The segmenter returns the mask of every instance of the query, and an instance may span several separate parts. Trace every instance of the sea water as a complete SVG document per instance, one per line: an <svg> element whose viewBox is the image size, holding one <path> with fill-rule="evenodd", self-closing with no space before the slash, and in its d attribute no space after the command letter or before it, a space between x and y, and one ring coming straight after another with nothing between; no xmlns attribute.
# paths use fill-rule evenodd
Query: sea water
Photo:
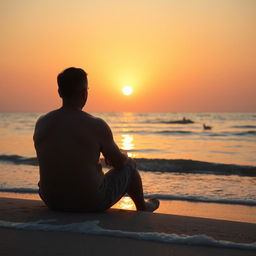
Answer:
<svg viewBox="0 0 256 256"><path fill-rule="evenodd" d="M248 205L256 208L256 113L91 113L102 118L110 125L115 140L119 147L127 151L129 156L135 158L143 180L145 195L150 196L154 195L165 200L183 200L235 204ZM37 193L37 185L39 177L38 166L32 139L35 122L42 113L0 113L0 192ZM204 123L213 128L206 130L202 127Z"/></svg>

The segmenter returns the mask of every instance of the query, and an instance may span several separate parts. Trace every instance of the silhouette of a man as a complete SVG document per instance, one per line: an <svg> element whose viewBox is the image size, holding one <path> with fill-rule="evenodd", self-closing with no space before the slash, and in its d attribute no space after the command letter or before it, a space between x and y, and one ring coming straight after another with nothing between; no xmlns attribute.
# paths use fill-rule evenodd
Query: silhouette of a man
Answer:
<svg viewBox="0 0 256 256"><path fill-rule="evenodd" d="M71 67L59 74L57 78L59 95L62 99L62 107L47 114L39 118L35 127L34 142L40 169L39 193L42 199L48 207L55 210L76 211L103 211L109 208L122 198L122 196L127 193L135 203L137 210L148 211L153 211L158 208L160 202L156 199L144 200L143 190L141 178L137 170L134 160L122 153L114 141L111 130L106 122L81 110L86 103L88 94L88 86L87 75L83 69ZM99 161L100 153L102 153L106 160L113 168L104 175L102 171L102 167Z"/></svg>

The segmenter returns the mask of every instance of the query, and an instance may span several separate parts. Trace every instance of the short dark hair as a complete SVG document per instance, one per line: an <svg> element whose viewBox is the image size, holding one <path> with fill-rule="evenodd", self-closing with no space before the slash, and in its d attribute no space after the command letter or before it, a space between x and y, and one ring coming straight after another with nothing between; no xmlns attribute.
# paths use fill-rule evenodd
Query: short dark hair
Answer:
<svg viewBox="0 0 256 256"><path fill-rule="evenodd" d="M86 87L87 85L87 74L84 70L80 68L71 67L66 69L57 76L57 81L60 94L64 97L71 97L73 94L81 89L81 85L82 86L84 82Z"/></svg>

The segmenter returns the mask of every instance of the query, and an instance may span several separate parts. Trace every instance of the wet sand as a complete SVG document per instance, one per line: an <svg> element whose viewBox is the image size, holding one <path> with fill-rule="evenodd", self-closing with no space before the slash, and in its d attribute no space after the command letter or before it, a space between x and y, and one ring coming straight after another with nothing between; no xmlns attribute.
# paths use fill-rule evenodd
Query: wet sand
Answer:
<svg viewBox="0 0 256 256"><path fill-rule="evenodd" d="M87 221L98 220L100 228L111 230L117 230L135 232L153 232L182 235L183 234L191 236L200 234L204 234L217 240L223 240L238 243L253 243L256 239L256 224L202 218L155 213L147 213L116 209L112 209L104 213L72 213L54 212L47 209L41 201L37 200L30 200L6 198L0 198L0 220L12 222L29 222L39 220L57 219L56 224L63 224ZM102 235L98 236L67 232L59 232L55 231L49 232L0 228L0 255L7 255L103 255L202 255L255 255L255 250L247 250L224 248L220 248L208 246L169 244L151 241L140 240Z"/></svg>
<svg viewBox="0 0 256 256"><path fill-rule="evenodd" d="M196 217L200 217L213 219L235 221L252 223L256 223L256 207L254 206L237 205L227 204L208 203L194 202L174 200L160 200L160 209L157 209L156 213L160 213L178 215ZM41 200L37 194L30 194L12 193L0 192L0 197L14 198L25 199L37 200ZM135 210L135 205L129 197L123 197L118 203L113 206L113 208L118 209L131 210Z"/></svg>

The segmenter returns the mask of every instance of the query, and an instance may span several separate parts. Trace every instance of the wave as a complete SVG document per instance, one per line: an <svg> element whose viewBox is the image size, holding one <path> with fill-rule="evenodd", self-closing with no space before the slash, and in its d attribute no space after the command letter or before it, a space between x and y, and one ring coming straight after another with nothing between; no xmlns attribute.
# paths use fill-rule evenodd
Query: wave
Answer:
<svg viewBox="0 0 256 256"><path fill-rule="evenodd" d="M208 133L205 135L213 137L222 137L229 136L229 134L225 133Z"/></svg>
<svg viewBox="0 0 256 256"><path fill-rule="evenodd" d="M156 131L152 130L127 130L126 133L129 134L141 134L145 135L150 134L168 134L172 135L173 133L173 135L178 134L184 134L184 135L193 133L195 133L191 131L177 130L154 130ZM116 131L116 133L120 133L123 134L123 131Z"/></svg>
<svg viewBox="0 0 256 256"><path fill-rule="evenodd" d="M161 194L145 194L145 198L157 198L161 200L168 200L183 201L196 202L211 203L224 204L241 205L252 206L256 206L256 200L248 199L218 198L209 198L201 196L185 196L181 195ZM38 193L38 189L30 188L18 187L16 188L0 188L0 192L10 193L31 194L36 194Z"/></svg>
<svg viewBox="0 0 256 256"><path fill-rule="evenodd" d="M2 188L1 186L0 191L1 192L14 193L29 194L36 194L38 193L38 189L30 188L19 187L15 188Z"/></svg>
<svg viewBox="0 0 256 256"><path fill-rule="evenodd" d="M161 130L163 131L158 131L154 133L165 134L190 134L194 132L191 131L177 130Z"/></svg>
<svg viewBox="0 0 256 256"><path fill-rule="evenodd" d="M234 133L234 135L242 136L247 135L256 135L256 131L246 131L242 132Z"/></svg>
<svg viewBox="0 0 256 256"><path fill-rule="evenodd" d="M243 131L237 132L229 132L225 131L219 132L218 133L213 131L214 130L197 130L199 131L191 130L148 130L150 129L143 130L139 129L141 130L127 130L126 133L129 134L139 134L146 135L153 134L172 135L196 135L201 136L220 137L224 137L243 136L254 136L256 135L256 131L254 130ZM120 131L115 131L115 133L123 134L124 133L121 129Z"/></svg>
<svg viewBox="0 0 256 256"><path fill-rule="evenodd" d="M249 199L245 200L243 199L239 199L217 198L208 198L200 196L186 196L178 195L160 194L149 194L144 196L146 197L144 198L157 198L163 200L167 200L186 201L194 202L213 203L224 204L241 205L252 206L256 206L256 200Z"/></svg>
<svg viewBox="0 0 256 256"><path fill-rule="evenodd" d="M193 124L194 122L194 121L187 119L185 120L175 120L171 121L173 120L169 121L159 121L159 123L170 124Z"/></svg>
<svg viewBox="0 0 256 256"><path fill-rule="evenodd" d="M136 152L134 153L143 152L162 152L162 151L158 149L144 148L146 149L142 148L144 149L135 149L125 150L128 152Z"/></svg>
<svg viewBox="0 0 256 256"><path fill-rule="evenodd" d="M145 120L145 123L153 123L168 124L191 124L195 123L195 122L189 119L183 118L184 119L172 120L164 120L160 119L152 120Z"/></svg>
<svg viewBox="0 0 256 256"><path fill-rule="evenodd" d="M250 176L255 177L256 175L256 166L250 166L230 164L226 164L206 162L193 160L179 159L157 159L139 158L135 158L137 165L139 170L145 171L160 172L182 173L205 174L228 175ZM32 165L37 166L38 162L37 158L27 158L17 155L0 155L0 162L8 162L13 164Z"/></svg>
<svg viewBox="0 0 256 256"><path fill-rule="evenodd" d="M99 226L99 220L95 220L80 222L64 224L50 224L48 223L57 221L52 219L49 220L45 219L46 220L41 220L29 222L13 222L2 220L0 220L0 227L5 228L19 230L23 230L44 231L51 232L55 231L60 232L68 232L84 234L89 235L95 235L117 237L127 238L139 240L153 241L158 242L172 244L176 244L200 246L205 246L227 248L231 248L249 250L256 250L256 243L238 243L229 241L217 240L213 238L203 234L195 235L183 235L153 232L135 232L119 230L106 229Z"/></svg>
<svg viewBox="0 0 256 256"><path fill-rule="evenodd" d="M0 161L3 162L9 162L15 164L32 165L36 166L38 165L38 161L36 157L28 158L22 156L16 155L0 155Z"/></svg>
<svg viewBox="0 0 256 256"><path fill-rule="evenodd" d="M247 131L235 132L229 132L225 131L217 133L211 130L196 131L184 130L127 130L125 133L130 134L140 134L145 135L154 134L173 135L196 135L201 136L220 137L247 136L254 136L256 135L256 131L252 130ZM116 131L116 133L123 134L124 132L121 129L120 131Z"/></svg>
<svg viewBox="0 0 256 256"><path fill-rule="evenodd" d="M234 126L231 126L231 128L240 128L238 129L242 128L246 128L251 129L256 128L256 125L238 125Z"/></svg>
<svg viewBox="0 0 256 256"><path fill-rule="evenodd" d="M207 174L228 175L251 176L256 176L256 166L247 166L241 165L227 164L213 163L193 160L175 159L156 159L136 158L138 169L145 171L173 172L182 173L192 173Z"/></svg>
<svg viewBox="0 0 256 256"><path fill-rule="evenodd" d="M222 137L227 136L249 136L253 135L254 136L256 135L256 131L249 130L249 131L233 132L229 132L213 133L208 133L204 135L211 136L218 136Z"/></svg>

